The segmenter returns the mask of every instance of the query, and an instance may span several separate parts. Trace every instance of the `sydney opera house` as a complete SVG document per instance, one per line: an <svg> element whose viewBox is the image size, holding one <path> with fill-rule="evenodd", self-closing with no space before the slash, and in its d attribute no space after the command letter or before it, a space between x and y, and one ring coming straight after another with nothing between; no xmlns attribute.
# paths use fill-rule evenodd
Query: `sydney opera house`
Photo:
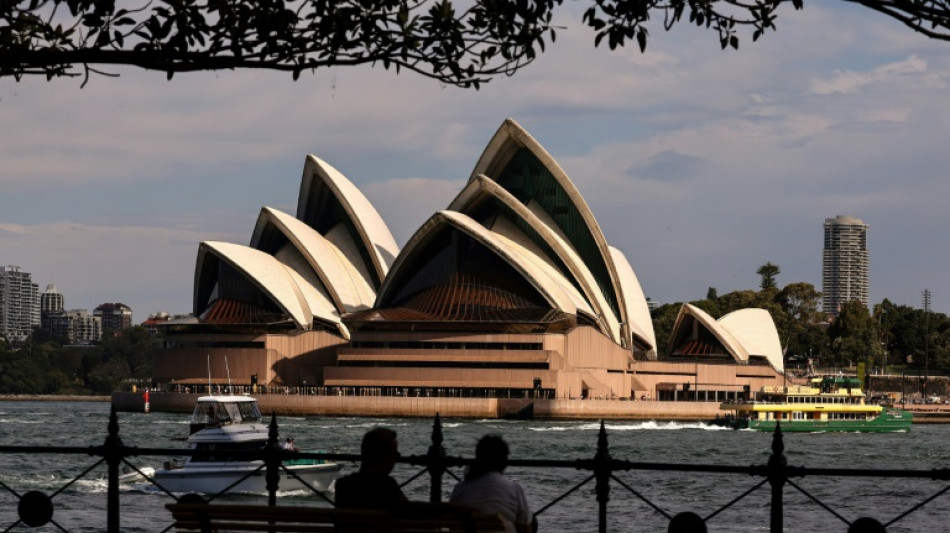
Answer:
<svg viewBox="0 0 950 533"><path fill-rule="evenodd" d="M312 155L306 158L295 216L264 206L247 245L206 241L199 245L195 270L192 319L169 322L165 328L163 348L155 356L155 380L171 384L226 383L288 386L388 396L435 396L639 399L720 401L740 395L745 388L782 383L783 355L774 325L767 311L749 308L715 319L693 305L683 305L678 317L664 358L657 358L657 343L645 295L626 254L609 245L588 205L558 163L519 124L507 119L489 142L464 187L446 208L431 215L400 251L384 220L357 187L332 166Z"/></svg>

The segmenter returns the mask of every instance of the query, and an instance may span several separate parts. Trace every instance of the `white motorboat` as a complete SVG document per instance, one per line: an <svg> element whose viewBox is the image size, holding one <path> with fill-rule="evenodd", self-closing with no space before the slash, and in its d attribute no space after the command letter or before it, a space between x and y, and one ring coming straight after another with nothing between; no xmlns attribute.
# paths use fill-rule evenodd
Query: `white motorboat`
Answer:
<svg viewBox="0 0 950 533"><path fill-rule="evenodd" d="M211 455L190 457L183 461L166 461L163 468L155 471L153 477L154 481L169 492L181 492L218 493L224 491L266 493L266 471L261 460L250 460L234 457L233 452L265 449L268 438L268 426L263 421L255 398L247 396L222 396L200 396L190 422L191 434L188 438L188 445L191 450L215 452ZM308 486L320 491L327 491L342 468L338 463L307 459L295 459L283 462L280 474L279 491L309 490Z"/></svg>

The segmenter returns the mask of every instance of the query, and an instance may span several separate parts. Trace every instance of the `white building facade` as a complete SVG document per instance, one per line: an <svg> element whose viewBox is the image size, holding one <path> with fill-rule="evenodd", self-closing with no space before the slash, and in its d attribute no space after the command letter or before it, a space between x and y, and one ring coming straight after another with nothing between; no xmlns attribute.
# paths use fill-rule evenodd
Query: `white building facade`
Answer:
<svg viewBox="0 0 950 533"><path fill-rule="evenodd" d="M32 281L30 273L24 272L17 266L5 266L0 268L0 337L4 337L9 342L17 343L21 342L31 335L33 328L40 325L40 307L38 285Z"/></svg>
<svg viewBox="0 0 950 533"><path fill-rule="evenodd" d="M845 215L825 219L824 226L823 271L823 311L836 316L842 305L849 301L856 300L867 306L869 301L869 254L867 246L867 235L869 226L859 219Z"/></svg>

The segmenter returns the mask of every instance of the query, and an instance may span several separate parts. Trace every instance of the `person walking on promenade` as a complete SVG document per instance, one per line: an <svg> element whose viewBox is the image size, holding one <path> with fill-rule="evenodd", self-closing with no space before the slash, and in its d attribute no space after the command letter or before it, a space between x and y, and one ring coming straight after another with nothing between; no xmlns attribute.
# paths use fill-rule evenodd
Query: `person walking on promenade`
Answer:
<svg viewBox="0 0 950 533"><path fill-rule="evenodd" d="M388 428L378 427L367 432L363 437L361 444L361 465L359 471L337 479L335 483L335 503L337 507L372 509L393 510L408 501L395 479L390 476L399 455L397 436L396 432Z"/></svg>
<svg viewBox="0 0 950 533"><path fill-rule="evenodd" d="M519 484L506 478L503 474L508 462L509 449L507 444L500 435L490 434L482 437L476 445L475 459L465 476L464 480L458 483L452 491L450 502L472 507L483 513L500 514L507 522L508 530L515 533L532 533L536 528L533 523L533 518L522 488Z"/></svg>

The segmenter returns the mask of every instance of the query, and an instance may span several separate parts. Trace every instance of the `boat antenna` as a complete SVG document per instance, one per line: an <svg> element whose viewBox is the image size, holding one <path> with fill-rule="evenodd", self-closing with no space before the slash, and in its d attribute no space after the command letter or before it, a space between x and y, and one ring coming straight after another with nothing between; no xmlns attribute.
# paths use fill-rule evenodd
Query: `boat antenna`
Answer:
<svg viewBox="0 0 950 533"><path fill-rule="evenodd" d="M228 362L226 354L224 357L225 361L226 371L228 382L228 388L229 394L233 394L233 389L230 375Z"/></svg>
<svg viewBox="0 0 950 533"><path fill-rule="evenodd" d="M208 391L209 395L212 394L212 380L211 375L210 358L210 354L207 354L207 359L208 381Z"/></svg>

